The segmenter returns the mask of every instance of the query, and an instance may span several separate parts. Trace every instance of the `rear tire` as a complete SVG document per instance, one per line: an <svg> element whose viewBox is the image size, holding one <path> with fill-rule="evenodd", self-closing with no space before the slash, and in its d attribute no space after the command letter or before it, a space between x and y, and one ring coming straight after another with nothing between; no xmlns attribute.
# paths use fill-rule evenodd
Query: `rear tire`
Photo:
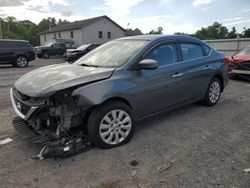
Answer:
<svg viewBox="0 0 250 188"><path fill-rule="evenodd" d="M45 53L43 53L42 57L45 59L49 59L49 55L46 51Z"/></svg>
<svg viewBox="0 0 250 188"><path fill-rule="evenodd" d="M99 106L92 111L89 117L88 122L88 132L89 138L92 143L98 147L103 149L112 148L120 146L129 142L133 136L135 129L135 117L133 112L129 106L121 102L117 101L110 101L112 102L107 102Z"/></svg>
<svg viewBox="0 0 250 188"><path fill-rule="evenodd" d="M206 93L205 98L203 102L204 105L208 106L212 106L216 105L220 98L221 93L222 89L222 87L221 89L222 84L220 80L218 78L214 77L210 82Z"/></svg>
<svg viewBox="0 0 250 188"><path fill-rule="evenodd" d="M29 62L27 58L24 56L19 56L17 57L16 57L14 65L21 68L26 67L27 67Z"/></svg>

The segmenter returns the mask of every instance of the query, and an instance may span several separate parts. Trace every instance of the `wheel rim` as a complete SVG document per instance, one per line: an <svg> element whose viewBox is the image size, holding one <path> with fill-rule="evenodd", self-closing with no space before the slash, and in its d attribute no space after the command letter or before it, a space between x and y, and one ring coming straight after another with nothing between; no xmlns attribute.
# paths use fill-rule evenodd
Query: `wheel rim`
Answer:
<svg viewBox="0 0 250 188"><path fill-rule="evenodd" d="M120 143L126 139L129 134L131 130L132 125L132 121L131 118L128 113L122 110L119 109L113 110L106 114L101 121L99 128L99 133L101 140L110 145L115 145Z"/></svg>
<svg viewBox="0 0 250 188"><path fill-rule="evenodd" d="M27 59L24 57L19 57L16 62L17 62L17 65L21 67L23 67L27 65Z"/></svg>
<svg viewBox="0 0 250 188"><path fill-rule="evenodd" d="M209 98L212 103L216 103L218 101L220 94L220 84L216 81L212 83L209 90Z"/></svg>

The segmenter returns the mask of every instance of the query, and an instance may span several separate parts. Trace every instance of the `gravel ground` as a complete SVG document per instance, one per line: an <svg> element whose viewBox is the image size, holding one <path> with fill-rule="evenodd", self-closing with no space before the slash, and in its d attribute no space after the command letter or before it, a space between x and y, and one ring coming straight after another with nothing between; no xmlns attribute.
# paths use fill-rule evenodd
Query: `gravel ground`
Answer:
<svg viewBox="0 0 250 188"><path fill-rule="evenodd" d="M250 174L242 171L250 167L250 118L249 114L250 104L250 84L242 81L230 81L217 106L209 108L195 104L170 112L166 112L139 123L134 137L130 143L118 148L106 150L95 148L87 152L65 159L49 159L35 162L28 159L39 152L40 146L28 144L19 139L12 127L11 120L15 115L10 105L9 96L9 90L17 78L26 72L45 65L63 62L57 58L52 60L37 60L32 62L29 68L20 69L10 66L4 66L0 67L0 140L10 137L13 141L4 145L0 145L0 187L84 187L113 188L117 187L126 188L148 188L155 187L159 188L174 187L224 187L228 188L243 187L250 188Z"/></svg>

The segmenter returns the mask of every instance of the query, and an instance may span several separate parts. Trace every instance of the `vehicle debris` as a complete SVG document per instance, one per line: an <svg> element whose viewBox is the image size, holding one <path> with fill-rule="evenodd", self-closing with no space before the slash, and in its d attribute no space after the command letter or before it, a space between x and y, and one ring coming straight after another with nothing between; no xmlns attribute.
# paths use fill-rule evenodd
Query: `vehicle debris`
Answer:
<svg viewBox="0 0 250 188"><path fill-rule="evenodd" d="M88 141L87 137L81 137L76 138L66 139L57 140L53 142L51 142L43 147L39 154L35 156L30 158L30 159L35 161L42 160L48 158L64 158L68 157L84 152L85 152L92 148L90 147L92 146L90 142Z"/></svg>
<svg viewBox="0 0 250 188"><path fill-rule="evenodd" d="M242 170L247 173L250 173L250 168L248 168L246 169Z"/></svg>
<svg viewBox="0 0 250 188"><path fill-rule="evenodd" d="M14 139L8 138L5 139L0 141L0 145L3 145L8 143L12 141Z"/></svg>

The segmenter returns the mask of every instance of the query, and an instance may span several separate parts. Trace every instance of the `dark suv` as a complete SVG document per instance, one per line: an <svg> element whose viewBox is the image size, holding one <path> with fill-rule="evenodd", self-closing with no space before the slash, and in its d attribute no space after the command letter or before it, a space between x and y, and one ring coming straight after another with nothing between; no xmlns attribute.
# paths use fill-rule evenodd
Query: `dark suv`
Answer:
<svg viewBox="0 0 250 188"><path fill-rule="evenodd" d="M24 125L43 138L47 137L52 140L60 140L67 145L66 139L71 143L70 139L80 137L87 132L87 136L92 143L102 148L109 148L119 146L128 142L132 137L135 129L136 121L140 120L163 111L179 107L195 102L201 101L208 106L214 106L219 100L220 96L228 82L228 67L224 55L196 38L185 36L145 35L125 38L114 40L103 45L90 52L71 65L67 63L45 67L32 71L18 79L10 93L13 106L20 119L13 121L16 126Z"/></svg>
<svg viewBox="0 0 250 188"><path fill-rule="evenodd" d="M33 48L29 43L28 41L18 40L9 40L1 39L0 42L0 64L12 64L19 67L27 67L29 61L35 60L35 52Z"/></svg>
<svg viewBox="0 0 250 188"><path fill-rule="evenodd" d="M47 59L53 56L59 56L57 55L61 56L65 53L67 49L71 48L73 48L64 43L56 42L52 42L50 43L45 46L39 46L35 47L37 53L37 57L39 58L43 58Z"/></svg>

